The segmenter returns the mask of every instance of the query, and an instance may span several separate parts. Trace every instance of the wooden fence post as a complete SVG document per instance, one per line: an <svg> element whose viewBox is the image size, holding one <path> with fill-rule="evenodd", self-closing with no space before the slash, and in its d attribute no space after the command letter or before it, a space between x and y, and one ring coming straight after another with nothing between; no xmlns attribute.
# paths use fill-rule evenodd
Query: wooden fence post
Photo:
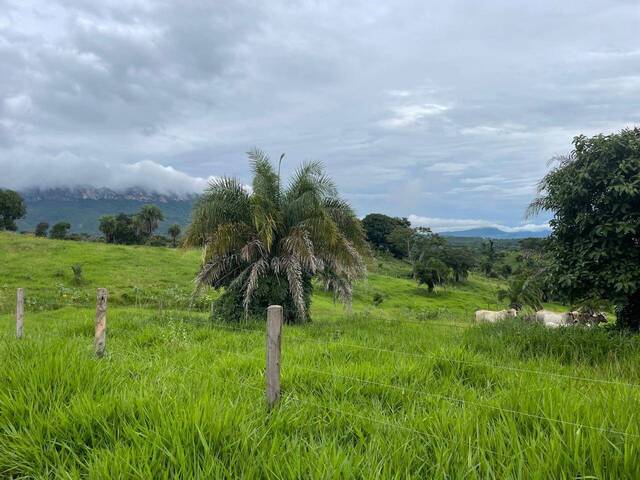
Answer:
<svg viewBox="0 0 640 480"><path fill-rule="evenodd" d="M24 323L24 288L17 288L16 307L16 337L19 339L23 337Z"/></svg>
<svg viewBox="0 0 640 480"><path fill-rule="evenodd" d="M95 351L95 355L100 359L104 354L106 342L106 331L107 309L107 301L108 293L106 288L99 288L97 291L97 303L95 323L95 339L94 343Z"/></svg>
<svg viewBox="0 0 640 480"><path fill-rule="evenodd" d="M280 396L280 376L281 354L281 335L283 319L283 307L276 305L268 306L267 314L266 363L266 394L268 409L272 409Z"/></svg>

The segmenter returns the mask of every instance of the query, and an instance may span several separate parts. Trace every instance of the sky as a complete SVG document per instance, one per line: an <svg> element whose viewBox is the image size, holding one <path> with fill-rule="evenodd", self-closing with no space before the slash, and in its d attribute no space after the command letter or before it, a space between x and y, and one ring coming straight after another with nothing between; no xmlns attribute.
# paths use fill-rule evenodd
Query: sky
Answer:
<svg viewBox="0 0 640 480"><path fill-rule="evenodd" d="M640 123L640 0L525 1L506 0L462 1L249 1L0 0L0 187L17 189L58 186L139 187L160 192L200 192L211 178L227 175L249 184L251 177L245 151L258 146L276 160L284 152L283 175L289 175L303 160L320 160L360 217L374 211L407 218L440 231L493 225L513 229L542 229L549 217L523 218L552 157L570 152L574 136L614 132Z"/></svg>

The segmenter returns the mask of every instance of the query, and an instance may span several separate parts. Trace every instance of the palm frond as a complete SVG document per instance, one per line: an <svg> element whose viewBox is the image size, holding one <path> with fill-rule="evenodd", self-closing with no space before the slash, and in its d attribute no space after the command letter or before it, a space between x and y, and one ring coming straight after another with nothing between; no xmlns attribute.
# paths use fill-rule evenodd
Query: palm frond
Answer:
<svg viewBox="0 0 640 480"><path fill-rule="evenodd" d="M243 304L245 312L245 315L248 315L251 301L254 292L258 285L259 279L265 274L269 267L269 264L263 259L259 259L249 267L249 273L245 287L245 292L243 300Z"/></svg>
<svg viewBox="0 0 640 480"><path fill-rule="evenodd" d="M263 199L263 201L275 204L279 203L280 189L280 184L278 176L273 167L268 156L261 150L255 148L247 153L250 161L254 177L252 186L254 195Z"/></svg>
<svg viewBox="0 0 640 480"><path fill-rule="evenodd" d="M191 223L185 233L183 243L185 247L203 246L221 223L252 223L251 210L249 196L240 182L236 179L223 177L212 181L203 195L194 206Z"/></svg>

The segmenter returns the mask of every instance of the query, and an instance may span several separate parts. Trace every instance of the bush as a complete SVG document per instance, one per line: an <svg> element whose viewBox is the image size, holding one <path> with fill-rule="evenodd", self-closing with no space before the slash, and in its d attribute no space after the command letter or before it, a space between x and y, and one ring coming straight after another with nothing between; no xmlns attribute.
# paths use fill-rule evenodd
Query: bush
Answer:
<svg viewBox="0 0 640 480"><path fill-rule="evenodd" d="M300 319L293 301L288 289L288 284L284 279L273 276L263 278L256 288L249 307L249 316L253 317L266 318L266 310L264 305L282 305L285 323L299 323ZM241 322L245 317L244 306L242 302L243 295L239 288L232 287L225 290L221 296L213 302L212 315L215 320ZM310 305L313 288L310 277L305 277L303 283L305 302ZM305 322L310 321L309 312L307 308Z"/></svg>
<svg viewBox="0 0 640 480"><path fill-rule="evenodd" d="M81 264L76 264L71 266L71 267L73 274L73 283L77 285L81 285L83 283L82 266Z"/></svg>
<svg viewBox="0 0 640 480"><path fill-rule="evenodd" d="M372 299L374 305L376 306L380 306L383 303L384 299L383 295L378 292L375 292Z"/></svg>
<svg viewBox="0 0 640 480"><path fill-rule="evenodd" d="M55 239L66 239L69 231L71 227L70 223L66 222L59 222L54 225L51 229L49 234L50 238Z"/></svg>
<svg viewBox="0 0 640 480"><path fill-rule="evenodd" d="M170 240L165 237L161 235L154 235L148 239L145 244L146 245L148 246L165 247L170 245Z"/></svg>
<svg viewBox="0 0 640 480"><path fill-rule="evenodd" d="M46 237L49 228L49 224L46 222L41 222L37 224L35 231L35 236L38 237Z"/></svg>

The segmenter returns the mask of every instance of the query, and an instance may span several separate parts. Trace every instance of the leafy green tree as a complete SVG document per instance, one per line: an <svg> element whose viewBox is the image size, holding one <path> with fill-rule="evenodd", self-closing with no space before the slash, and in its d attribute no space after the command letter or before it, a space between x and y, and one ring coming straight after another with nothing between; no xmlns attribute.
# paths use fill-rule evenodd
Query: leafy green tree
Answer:
<svg viewBox="0 0 640 480"><path fill-rule="evenodd" d="M622 130L618 134L574 137L574 149L570 154L559 159L559 164L542 179L539 188L540 195L530 206L529 213L534 214L543 210L554 213L550 223L552 230L549 248L551 255L551 272L558 290L572 303L588 298L601 298L617 304L617 322L620 327L640 329L640 128Z"/></svg>
<svg viewBox="0 0 640 480"><path fill-rule="evenodd" d="M396 227L386 238L389 251L398 258L407 259L413 267L418 256L424 249L424 245L435 238L429 228L421 227L410 228L404 225Z"/></svg>
<svg viewBox="0 0 640 480"><path fill-rule="evenodd" d="M160 208L153 204L143 205L142 207L135 217L136 225L138 229L138 233L140 237L148 238L152 236L155 231L158 227L160 222L164 220L164 215Z"/></svg>
<svg viewBox="0 0 640 480"><path fill-rule="evenodd" d="M389 251L398 258L402 258L407 256L406 237L411 235L411 225L408 219L388 216L383 214L373 213L364 217L362 224L368 240L374 247Z"/></svg>
<svg viewBox="0 0 640 480"><path fill-rule="evenodd" d="M176 247L177 243L177 239L180 235L182 230L181 229L180 225L176 224L174 224L169 227L168 232L168 233L172 240L172 244L174 248Z"/></svg>
<svg viewBox="0 0 640 480"><path fill-rule="evenodd" d="M48 232L49 227L49 223L45 222L42 222L38 223L35 229L35 236L38 237L46 237Z"/></svg>
<svg viewBox="0 0 640 480"><path fill-rule="evenodd" d="M18 193L12 190L4 190L0 189L0 230L17 231L17 226L15 221L26 216L26 207L23 199Z"/></svg>
<svg viewBox="0 0 640 480"><path fill-rule="evenodd" d="M352 282L365 274L365 268L361 253L367 247L361 224L350 206L340 198L332 181L325 175L321 164L317 162L306 163L299 167L288 184L284 186L266 155L257 149L249 152L254 177L251 192L247 192L236 179L224 178L213 182L194 208L192 220L184 239L185 246L203 246L203 263L195 281L199 287L226 288L216 305L229 318L238 318L243 313L264 315L264 309L270 304L281 304L284 308L286 322L304 322L308 319L313 277L318 277L326 288L342 301L349 302L352 294Z"/></svg>
<svg viewBox="0 0 640 480"><path fill-rule="evenodd" d="M125 244L142 244L147 238L141 238L139 234L139 225L136 221L136 215L132 215L121 213L117 215L107 215L100 217L99 230L104 234L106 243Z"/></svg>
<svg viewBox="0 0 640 480"><path fill-rule="evenodd" d="M104 215L99 218L99 231L104 234L106 243L114 243L115 234L117 226L116 225L116 220L115 216L111 215Z"/></svg>
<svg viewBox="0 0 640 480"><path fill-rule="evenodd" d="M49 235L51 239L60 239L58 240L66 239L68 234L71 227L70 223L66 222L58 222L52 226Z"/></svg>
<svg viewBox="0 0 640 480"><path fill-rule="evenodd" d="M415 268L415 276L419 284L426 284L429 292L433 292L436 286L445 285L451 274L451 270L443 261L438 258L433 257L425 258L417 261Z"/></svg>
<svg viewBox="0 0 640 480"><path fill-rule="evenodd" d="M474 254L469 248L445 245L442 257L443 262L451 269L453 277L453 281L457 283L467 279L470 271L476 266L476 260Z"/></svg>
<svg viewBox="0 0 640 480"><path fill-rule="evenodd" d="M113 235L113 243L130 245L143 243L143 241L140 237L136 215L130 215L123 213L121 213L115 216L115 221Z"/></svg>

